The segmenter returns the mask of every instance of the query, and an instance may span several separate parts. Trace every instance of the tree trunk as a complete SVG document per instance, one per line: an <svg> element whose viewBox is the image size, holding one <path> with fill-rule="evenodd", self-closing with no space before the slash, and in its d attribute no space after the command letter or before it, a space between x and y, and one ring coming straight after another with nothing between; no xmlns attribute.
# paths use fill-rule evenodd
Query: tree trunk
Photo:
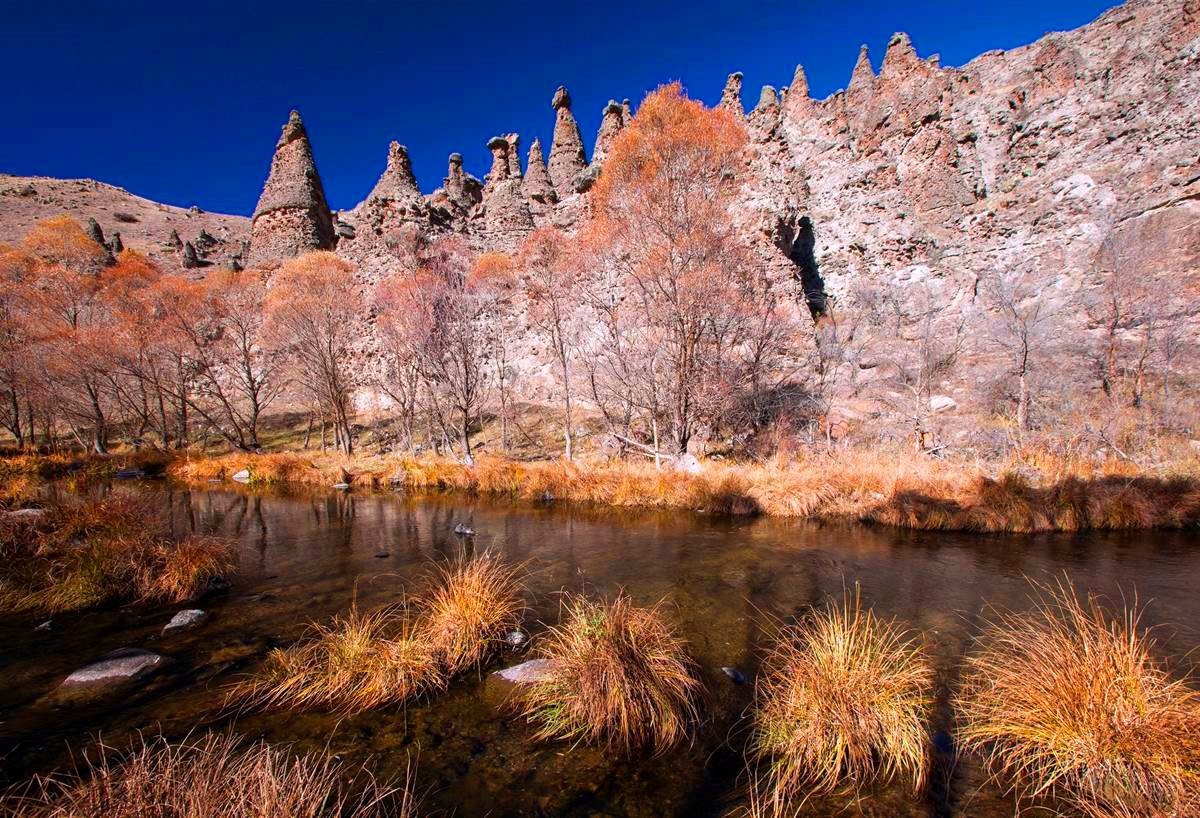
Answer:
<svg viewBox="0 0 1200 818"><path fill-rule="evenodd" d="M473 457L470 444L470 418L468 412L462 412L462 420L460 433L464 459L464 462L468 465L474 465Z"/></svg>
<svg viewBox="0 0 1200 818"><path fill-rule="evenodd" d="M1017 424L1019 432L1023 434L1029 430L1029 409L1030 399L1027 376L1023 371L1019 377L1019 388L1017 412Z"/></svg>

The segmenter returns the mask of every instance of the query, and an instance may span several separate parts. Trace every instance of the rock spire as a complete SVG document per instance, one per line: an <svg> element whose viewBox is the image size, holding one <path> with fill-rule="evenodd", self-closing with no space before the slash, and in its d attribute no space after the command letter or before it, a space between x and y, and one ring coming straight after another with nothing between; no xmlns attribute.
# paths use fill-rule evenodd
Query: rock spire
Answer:
<svg viewBox="0 0 1200 818"><path fill-rule="evenodd" d="M571 111L571 101L567 88L560 86L553 95L552 106L556 112L556 119L551 150L548 163L548 172L554 188L560 200L573 193L573 183L576 176L587 167L587 160L579 127Z"/></svg>
<svg viewBox="0 0 1200 818"><path fill-rule="evenodd" d="M610 100L602 111L602 120L594 147L592 159L593 164L602 163L611 149L613 143L619 133L626 124L623 107L614 100Z"/></svg>
<svg viewBox="0 0 1200 818"><path fill-rule="evenodd" d="M328 206L305 128L298 112L293 110L277 144L269 174L252 219L250 261L253 265L270 260L289 258L311 250L333 248L335 241L332 215Z"/></svg>
<svg viewBox="0 0 1200 818"><path fill-rule="evenodd" d="M743 73L739 71L728 75L719 103L718 107L728 110L740 117L745 115L741 99L741 92L743 80Z"/></svg>
<svg viewBox="0 0 1200 818"><path fill-rule="evenodd" d="M393 140L389 147L385 170L368 197L368 201L391 201L408 202L421 197L406 147Z"/></svg>

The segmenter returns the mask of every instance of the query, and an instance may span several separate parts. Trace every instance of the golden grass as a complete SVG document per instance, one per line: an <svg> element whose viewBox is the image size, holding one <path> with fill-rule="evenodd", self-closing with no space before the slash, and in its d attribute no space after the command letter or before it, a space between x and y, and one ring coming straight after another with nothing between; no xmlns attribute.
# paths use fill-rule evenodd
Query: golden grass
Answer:
<svg viewBox="0 0 1200 818"><path fill-rule="evenodd" d="M265 667L255 676L231 691L231 699L248 709L329 709L349 713L357 713L388 704L402 703L421 693L442 686L445 678L429 644L415 636L410 613L405 606L394 606L364 614L354 610L344 617L335 617L330 624L312 624L310 632L299 644L283 649L274 649L268 656Z"/></svg>
<svg viewBox="0 0 1200 818"><path fill-rule="evenodd" d="M395 482L413 491L443 490L520 499L637 508L676 508L723 514L858 519L909 528L1009 532L1194 526L1200 522L1200 466L1190 460L1171 471L1143 475L1126 462L1094 463L1023 452L1009 462L989 465L940 461L908 451L886 449L852 450L764 464L709 462L698 475L656 469L649 463L619 461L572 463L561 461L520 462L484 455L472 467L447 459L374 456L350 459L335 455L229 455L212 459L189 456L170 464L169 474L188 483L206 483L248 468L255 483L297 483L328 487L349 472L355 486L384 487Z"/></svg>
<svg viewBox="0 0 1200 818"><path fill-rule="evenodd" d="M929 770L930 742L926 724L935 672L920 646L893 620L880 620L869 610L862 609L857 593L840 604L811 612L797 626L786 628L765 661L764 672L756 684L751 753L759 765L753 786L757 814L788 815L809 795L830 793L845 785L856 787L874 779L904 778L919 792Z"/></svg>
<svg viewBox="0 0 1200 818"><path fill-rule="evenodd" d="M454 675L481 664L503 644L505 635L519 624L524 610L521 587L517 577L517 569L503 564L495 555L487 554L471 559L464 559L439 569L433 586L421 601L420 638L428 644L435 658L446 674Z"/></svg>
<svg viewBox="0 0 1200 818"><path fill-rule="evenodd" d="M114 600L175 603L194 598L205 589L211 579L229 574L235 565L235 552L232 543L215 537L195 535L179 540L171 539L164 515L144 498L125 492L113 492L101 498L70 497L50 505L44 516L33 521L0 523L0 610L58 612L88 608Z"/></svg>
<svg viewBox="0 0 1200 818"><path fill-rule="evenodd" d="M291 756L284 750L261 742L242 747L236 738L212 734L175 745L159 739L143 743L122 757L103 745L72 773L36 779L31 785L15 788L0 798L0 814L30 818L265 818L272 815L298 818L414 818L417 806L409 788L380 785L364 770L351 769L329 756L318 754Z"/></svg>
<svg viewBox="0 0 1200 818"><path fill-rule="evenodd" d="M516 570L489 554L459 561L436 571L429 592L407 604L394 605L365 614L354 610L344 617L335 617L329 625L313 624L308 635L293 647L272 650L262 671L230 691L229 701L245 709L326 709L355 714L386 705L402 704L422 694L443 688L450 678L485 662L502 643L505 632L518 624L524 607Z"/></svg>
<svg viewBox="0 0 1200 818"><path fill-rule="evenodd" d="M701 689L694 664L686 652L686 645L663 615L662 604L647 609L634 606L628 596L622 594L610 601L592 601L577 595L564 600L564 620L550 631L541 644L540 655L553 661L547 677L532 684L520 699L525 717L535 726L539 738L603 744L627 753L643 750L664 752L685 739L698 717L697 702Z"/></svg>
<svg viewBox="0 0 1200 818"><path fill-rule="evenodd" d="M1181 680L1172 678L1162 663L1153 657L1153 640L1139 627L1137 610L1126 608L1117 616L1108 613L1094 595L1081 602L1066 582L1047 590L1032 612L1002 615L981 635L979 651L971 657L955 705L961 721L960 737L964 748L982 753L994 775L1023 799L1061 798L1075 811L1094 818L1159 818L1200 814L1200 694Z"/></svg>

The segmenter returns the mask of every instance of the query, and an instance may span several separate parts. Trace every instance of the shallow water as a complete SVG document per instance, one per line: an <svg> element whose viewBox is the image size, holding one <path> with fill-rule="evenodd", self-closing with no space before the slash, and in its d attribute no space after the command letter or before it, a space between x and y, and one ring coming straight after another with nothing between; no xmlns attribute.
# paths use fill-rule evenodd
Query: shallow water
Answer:
<svg viewBox="0 0 1200 818"><path fill-rule="evenodd" d="M180 738L199 723L234 729L238 734L330 751L351 762L369 761L381 777L401 776L411 759L427 805L461 816L504 815L717 816L737 806L744 789L741 754L750 689L732 684L718 668L732 664L752 677L772 626L859 585L865 603L922 631L939 670L940 702L935 729L953 732L945 702L969 641L994 607L1028 607L1031 578L1045 581L1067 574L1082 588L1146 603L1145 625L1156 626L1162 651L1181 664L1200 642L1200 553L1195 532L1133 532L1028 537L916 532L848 524L828 525L769 519L721 519L685 513L642 513L517 505L455 497L190 491L146 484L171 510L176 527L232 535L240 543L240 568L229 591L199 603L213 617L198 629L163 637L160 629L179 608L120 608L56 617L49 633L33 631L45 617L0 619L0 752L2 779L13 782L64 763L68 744L79 747L99 732L108 745L125 746L137 730ZM556 620L559 590L610 594L625 588L639 604L666 598L705 675L707 718L693 743L660 758L622 761L595 749L532 742L529 729L487 695L479 675L456 681L447 692L416 704L347 718L320 714L221 715L223 689L254 667L270 647L295 641L308 622L346 611L355 598L363 609L394 600L418 586L432 565L470 550L493 549L526 568L531 631ZM916 796L893 786L809 803L804 815L1010 816L1014 805L987 785L970 762L943 755L930 786ZM73 706L47 697L69 672L119 647L141 647L171 658L169 668L118 699ZM459 521L479 532L471 541L452 534ZM522 660L512 653L488 669Z"/></svg>

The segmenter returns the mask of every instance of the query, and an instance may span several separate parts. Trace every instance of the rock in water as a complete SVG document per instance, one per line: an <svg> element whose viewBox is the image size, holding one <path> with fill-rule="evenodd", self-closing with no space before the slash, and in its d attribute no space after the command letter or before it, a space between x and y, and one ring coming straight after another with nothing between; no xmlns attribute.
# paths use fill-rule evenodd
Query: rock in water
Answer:
<svg viewBox="0 0 1200 818"><path fill-rule="evenodd" d="M494 672L492 675L510 684L523 685L532 684L542 681L547 678L554 665L554 661L550 659L533 659L520 664Z"/></svg>
<svg viewBox="0 0 1200 818"><path fill-rule="evenodd" d="M251 472L247 469L243 469L233 474L231 479L238 483L248 484L251 479Z"/></svg>
<svg viewBox="0 0 1200 818"><path fill-rule="evenodd" d="M521 646L527 642L529 637L527 633L520 629L512 629L505 636L505 642L511 647L516 648Z"/></svg>
<svg viewBox="0 0 1200 818"><path fill-rule="evenodd" d="M457 523L452 531L457 535L469 537L475 535L475 530L461 523Z"/></svg>
<svg viewBox="0 0 1200 818"><path fill-rule="evenodd" d="M722 672L732 680L734 684L741 685L745 685L748 681L747 677L736 667L726 666L721 667Z"/></svg>
<svg viewBox="0 0 1200 818"><path fill-rule="evenodd" d="M61 685L65 687L86 686L99 686L133 680L151 674L160 668L164 661L162 656L144 650L129 648L123 648L112 652L99 661L71 673Z"/></svg>
<svg viewBox="0 0 1200 818"><path fill-rule="evenodd" d="M184 629L197 626L207 620L208 615L205 611L198 609L188 609L177 612L169 622L163 627L163 633L175 630Z"/></svg>

